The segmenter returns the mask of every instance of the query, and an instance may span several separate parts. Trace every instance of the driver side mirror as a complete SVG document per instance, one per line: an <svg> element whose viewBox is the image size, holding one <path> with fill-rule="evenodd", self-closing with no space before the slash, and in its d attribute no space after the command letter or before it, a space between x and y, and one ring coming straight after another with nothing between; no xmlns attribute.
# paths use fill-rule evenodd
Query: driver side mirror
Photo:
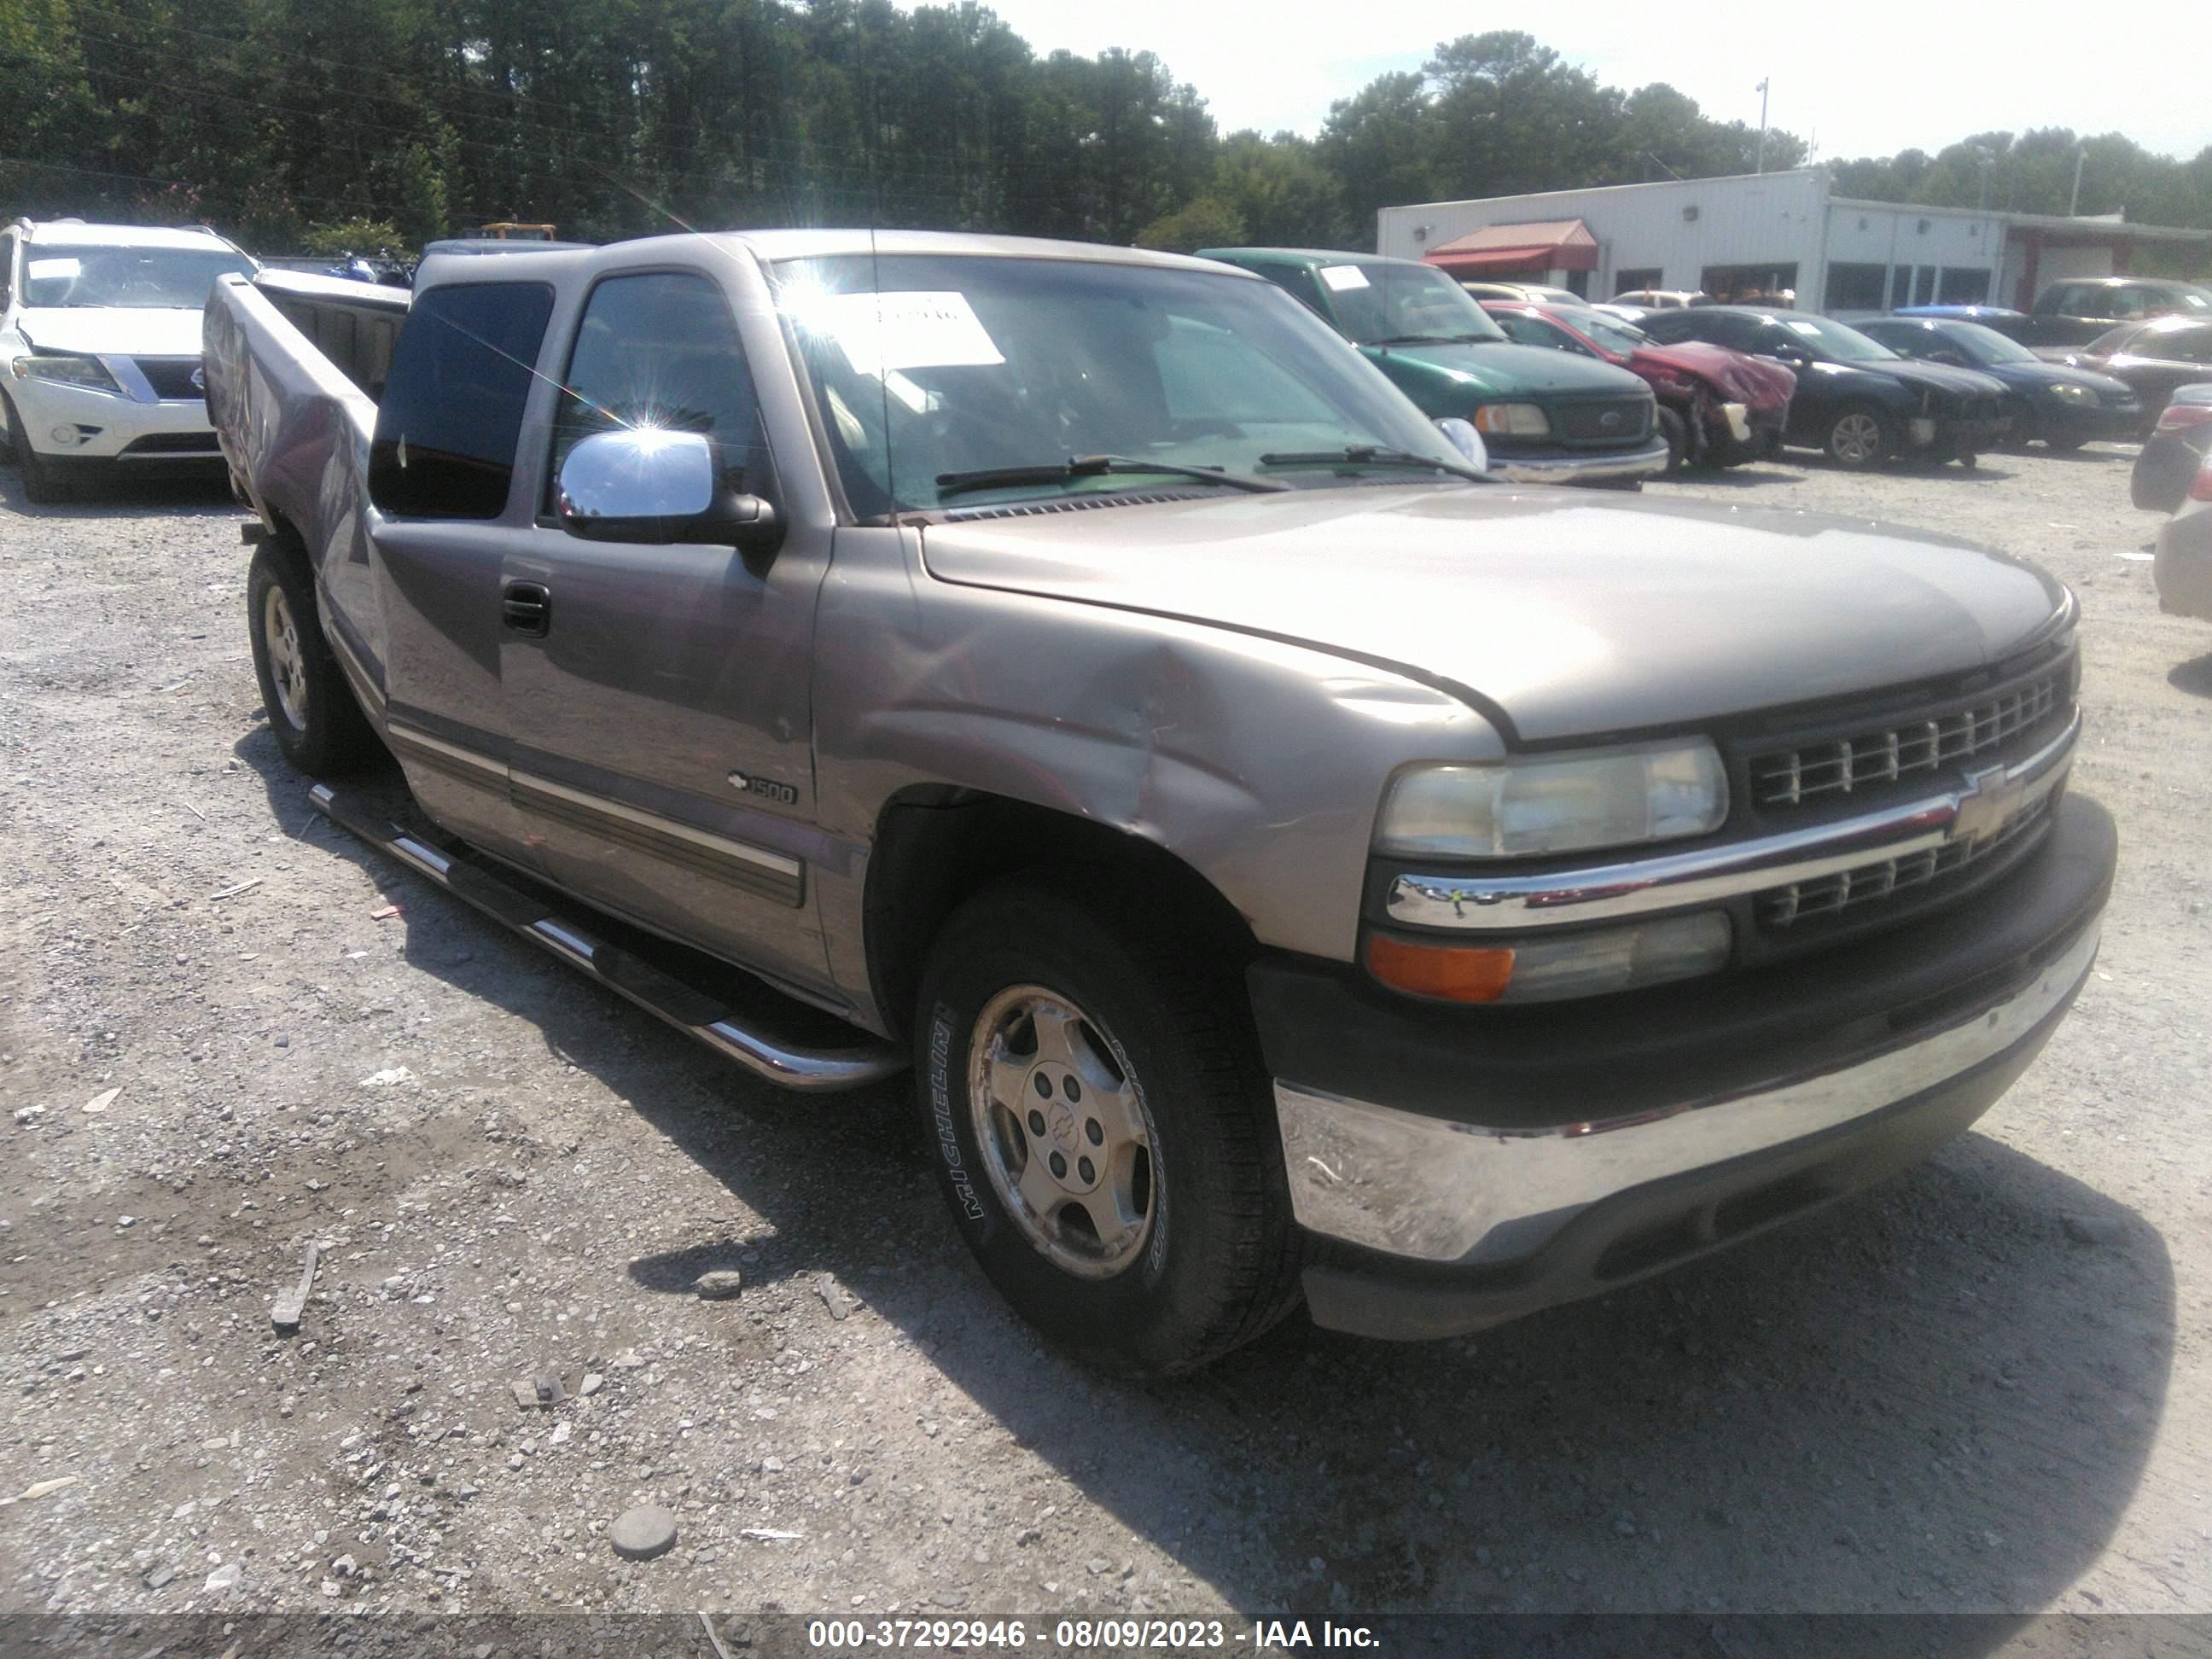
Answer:
<svg viewBox="0 0 2212 1659"><path fill-rule="evenodd" d="M567 532L586 540L662 544L678 543L732 546L746 554L770 553L781 543L783 527L773 505L759 495L738 493L721 485L719 447L710 436L694 433L629 428L589 434L574 445L561 465L558 483L558 510Z"/></svg>

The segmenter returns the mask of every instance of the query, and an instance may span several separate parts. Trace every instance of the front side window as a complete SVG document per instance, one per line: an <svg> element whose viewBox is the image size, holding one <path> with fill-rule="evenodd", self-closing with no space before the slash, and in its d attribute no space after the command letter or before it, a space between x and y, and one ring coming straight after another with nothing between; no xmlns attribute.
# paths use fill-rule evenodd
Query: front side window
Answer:
<svg viewBox="0 0 2212 1659"><path fill-rule="evenodd" d="M553 302L553 289L545 284L504 282L438 287L416 297L397 342L371 448L369 484L372 502L386 514L483 520L501 516L507 499L526 405Z"/></svg>
<svg viewBox="0 0 2212 1659"><path fill-rule="evenodd" d="M0 309L4 309L11 303L13 294L13 261L15 240L12 235L0 235Z"/></svg>
<svg viewBox="0 0 2212 1659"><path fill-rule="evenodd" d="M1245 276L1110 262L972 255L838 256L780 262L770 270L778 304L817 409L848 501L861 517L1098 489L1128 489L1144 465L1275 477L1295 487L1328 487L1341 480L1296 458L1361 447L1460 464L1447 440L1323 323L1269 284ZM1073 458L1116 458L1112 471L1059 476ZM1048 475L985 483L1008 469Z"/></svg>
<svg viewBox="0 0 2212 1659"><path fill-rule="evenodd" d="M722 291L710 278L691 272L653 272L603 279L590 293L570 356L555 425L544 507L551 512L556 501L560 465L575 443L590 434L622 428L673 430L706 434L716 441L725 484L739 494L768 494L768 461L760 407L738 335Z"/></svg>
<svg viewBox="0 0 2212 1659"><path fill-rule="evenodd" d="M247 258L231 250L72 245L34 242L27 250L23 301L26 307L63 308L202 309L218 276L252 271Z"/></svg>

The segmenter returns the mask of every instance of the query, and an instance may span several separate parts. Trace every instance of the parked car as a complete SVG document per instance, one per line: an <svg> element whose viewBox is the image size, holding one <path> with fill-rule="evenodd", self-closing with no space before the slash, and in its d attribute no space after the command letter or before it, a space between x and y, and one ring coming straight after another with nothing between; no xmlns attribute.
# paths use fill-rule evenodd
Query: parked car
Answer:
<svg viewBox="0 0 2212 1659"><path fill-rule="evenodd" d="M1907 360L1850 327L1816 315L1784 310L1714 306L1650 313L1640 326L1662 344L1699 339L1779 361L1798 376L1784 435L1787 444L1822 450L1841 466L1867 468L1897 455L1973 465L1976 455L2003 436L2002 385L1978 372Z"/></svg>
<svg viewBox="0 0 2212 1659"><path fill-rule="evenodd" d="M1091 244L814 228L423 262L380 403L373 404L249 281L225 278L207 315L210 404L262 537L245 579L254 667L274 741L324 811L450 893L775 1083L823 1091L915 1071L914 1118L959 1234L1013 1305L1054 1339L1126 1371L1185 1370L1256 1336L1303 1298L1320 1325L1373 1335L1442 1337L1621 1285L1781 1223L1907 1164L1965 1130L2033 1060L2091 971L2117 854L2111 817L2067 781L2079 732L2075 600L2047 574L1958 541L1793 512L1509 487L1472 471L1444 434L1309 312L1226 265ZM398 827L334 781L390 747L415 797ZM851 1212L896 1221L898 1196L851 1186Z"/></svg>
<svg viewBox="0 0 2212 1659"><path fill-rule="evenodd" d="M252 271L255 263L235 246L206 228L155 228L62 220L17 220L0 234L0 416L25 493L33 501L49 501L99 471L165 473L182 464L215 462L219 453L204 402L200 348L201 309L217 276Z"/></svg>
<svg viewBox="0 0 2212 1659"><path fill-rule="evenodd" d="M1658 403L1657 426L1668 447L1668 472L1684 465L1731 465L1771 454L1779 448L1796 375L1778 363L1700 342L1661 347L1635 325L1591 307L1561 308L1494 301L1483 304L1510 339L1525 345L1550 347L1607 362L1637 374L1650 386Z"/></svg>
<svg viewBox="0 0 2212 1659"><path fill-rule="evenodd" d="M2161 611L2212 622L2212 455L2202 459L2172 516L2161 526L2155 545L2152 574Z"/></svg>
<svg viewBox="0 0 2212 1659"><path fill-rule="evenodd" d="M1461 287L1479 301L1495 299L1582 307L1589 305L1587 299L1566 289L1541 284L1471 281L1461 283Z"/></svg>
<svg viewBox="0 0 2212 1659"><path fill-rule="evenodd" d="M2063 359L2068 365L2097 372L2124 381L2136 390L2142 405L2139 432L2147 436L2177 387L2212 379L2212 318L2201 321L2189 316L2170 315L2146 322L2131 324L2107 331L2081 350Z"/></svg>
<svg viewBox="0 0 2212 1659"><path fill-rule="evenodd" d="M1976 370L2001 382L2007 390L2002 410L2008 423L2007 437L2016 444L2039 440L2054 450L2072 451L2094 440L2122 441L2137 437L2143 420L2141 400L2130 385L2112 376L2045 362L2020 343L1972 320L1899 316L1856 324L1858 331L1908 358Z"/></svg>
<svg viewBox="0 0 2212 1659"><path fill-rule="evenodd" d="M2120 324L2130 324L2171 315L2212 321L2212 291L2192 283L2113 276L2102 278L2071 279L2050 284L2038 295L2017 336L2031 347L2072 348L2084 345Z"/></svg>
<svg viewBox="0 0 2212 1659"><path fill-rule="evenodd" d="M1515 481L1633 485L1667 470L1669 450L1656 431L1656 406L1650 388L1635 374L1607 363L1512 343L1479 304L1445 273L1424 263L1333 252L1263 248L1202 250L1200 257L1231 264L1267 278L1340 331L1430 416L1468 419L1483 436L1492 471Z"/></svg>
<svg viewBox="0 0 2212 1659"><path fill-rule="evenodd" d="M1671 290L1643 289L1617 293L1613 298L1611 304L1649 309L1672 309L1716 303L1713 296L1700 290Z"/></svg>
<svg viewBox="0 0 2212 1659"><path fill-rule="evenodd" d="M2179 387L2143 444L2131 472L2130 493L2134 507L2171 514L2186 499L2206 454L2212 450L2212 384L2197 384Z"/></svg>

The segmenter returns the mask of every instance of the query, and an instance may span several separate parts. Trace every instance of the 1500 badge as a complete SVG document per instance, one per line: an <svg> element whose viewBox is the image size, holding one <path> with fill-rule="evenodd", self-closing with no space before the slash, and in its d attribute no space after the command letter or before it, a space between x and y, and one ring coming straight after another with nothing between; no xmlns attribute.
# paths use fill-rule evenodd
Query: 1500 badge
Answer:
<svg viewBox="0 0 2212 1659"><path fill-rule="evenodd" d="M796 787L789 783L732 769L727 775L727 781L734 789L786 805L796 805L799 798Z"/></svg>

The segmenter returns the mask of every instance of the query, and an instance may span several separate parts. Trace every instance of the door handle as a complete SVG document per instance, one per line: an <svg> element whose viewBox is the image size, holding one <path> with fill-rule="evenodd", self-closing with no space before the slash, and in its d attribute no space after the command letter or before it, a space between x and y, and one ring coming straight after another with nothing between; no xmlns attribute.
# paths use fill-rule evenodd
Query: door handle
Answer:
<svg viewBox="0 0 2212 1659"><path fill-rule="evenodd" d="M526 581L512 581L504 585L501 606L504 625L509 629L526 635L546 636L550 625L550 592L545 585Z"/></svg>

